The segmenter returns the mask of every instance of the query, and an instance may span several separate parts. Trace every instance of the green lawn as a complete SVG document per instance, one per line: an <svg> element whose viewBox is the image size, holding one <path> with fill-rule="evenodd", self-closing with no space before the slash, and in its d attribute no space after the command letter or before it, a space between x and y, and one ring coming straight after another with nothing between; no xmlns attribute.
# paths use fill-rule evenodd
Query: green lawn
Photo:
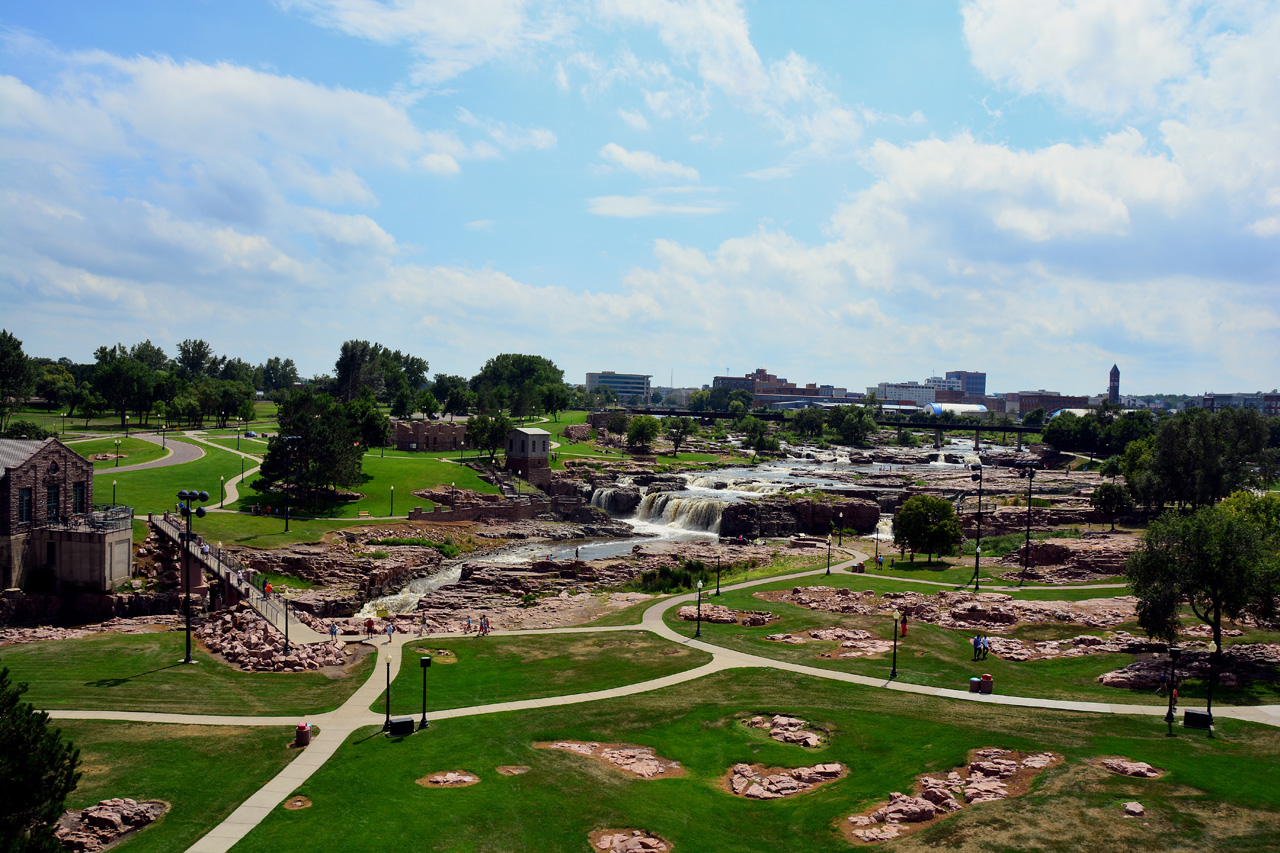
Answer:
<svg viewBox="0 0 1280 853"><path fill-rule="evenodd" d="M989 746L1065 754L1065 763L1044 772L1024 798L972 805L889 849L1181 851L1271 851L1280 843L1280 730L1223 719L1217 740L1188 732L1166 739L1160 719L1099 716L988 705L893 694L784 673L753 671L728 672L667 689L609 701L435 721L429 729L406 739L388 739L369 728L353 734L332 759L296 791L315 804L302 811L275 810L235 848L238 853L343 850L560 853L587 849L587 833L601 828L643 828L659 833L681 850L763 853L847 850L836 829L846 816L887 799L890 791L910 791L915 774L964 765L969 750ZM819 762L840 762L849 769L846 777L804 795L764 802L735 798L720 787L724 774L736 762L791 767ZM534 749L533 743L560 739L641 744L681 763L687 776L642 781L566 752ZM830 744L815 751L779 744L737 722L754 713L787 713L813 721L830 732ZM1168 770L1160 780L1136 780L1107 774L1085 760L1120 754ZM427 790L414 781L439 770L473 771L481 783L461 789ZM1146 819L1126 821L1120 804L1136 798L1147 807ZM528 765L524 775L503 777L496 766Z"/></svg>
<svg viewBox="0 0 1280 853"><path fill-rule="evenodd" d="M117 481L116 502L132 506L138 515L173 509L177 501L176 493L182 489L207 490L212 500L204 506L217 506L221 476L229 480L241 473L241 457L193 442L186 442L202 447L206 455L196 460L183 464L115 474L105 470L94 478L94 503L112 503L112 481ZM171 436L169 442L186 441Z"/></svg>
<svg viewBox="0 0 1280 853"><path fill-rule="evenodd" d="M279 772L300 753L287 747L293 736L293 728L154 725L137 723L63 720L54 723L80 751L83 776L67 802L67 808L80 809L111 797L126 797L138 800L161 800L170 804L170 810L160 819L112 850L140 853L185 850L230 814L237 806Z"/></svg>
<svg viewBox="0 0 1280 853"><path fill-rule="evenodd" d="M239 441L239 451L261 457L267 453L267 446L265 442L242 438ZM233 451L237 449L237 439L233 437L214 437L205 439L209 442Z"/></svg>
<svg viewBox="0 0 1280 853"><path fill-rule="evenodd" d="M710 655L659 638L647 632L624 632L426 640L409 645L392 686L392 714L407 714L422 710L422 673L418 661L423 651L437 657L440 649L453 653L432 664L427 673L427 709L434 710L591 691L640 682L700 666L712 660ZM385 707L385 691L370 708L381 712Z"/></svg>
<svg viewBox="0 0 1280 853"><path fill-rule="evenodd" d="M0 664L10 667L12 680L31 684L24 700L44 709L109 710L132 710L179 713L297 715L333 710L349 697L368 676L374 662L371 654L361 661L350 675L335 679L320 673L246 673L217 662L197 647L192 650L196 665L179 664L185 653L185 634L179 631L136 635L107 634L75 639L22 644L0 648Z"/></svg>
<svg viewBox="0 0 1280 853"><path fill-rule="evenodd" d="M1122 690L1098 684L1097 676L1135 661L1134 655L1110 654L1020 662L1002 660L993 655L981 662L972 662L971 633L913 621L898 645L897 666L899 682L967 690L968 678L988 672L995 678L997 692L1021 696L1158 705L1166 701L1150 692ZM891 652L869 657L847 658L820 658L819 653L838 651L835 641L810 641L796 646L764 640L767 635L789 633L797 635L812 628L832 626L867 630L887 640L893 636L891 617L835 614L754 598L757 588L706 599L737 610L756 609L769 610L781 618L764 627L752 628L703 622L701 627L702 641L768 658L886 679L892 666ZM835 574L809 580L767 585L773 589L818 585L884 592L932 592L919 585ZM1234 688L1219 687L1214 696L1225 704L1275 703L1280 692L1280 684L1261 682ZM1020 626L1007 636L1032 642L1106 632L1077 624L1050 624ZM1035 600L1074 600L1108 596L1109 590L1027 590L1018 597ZM694 635L696 624L676 618L676 607L664 614L667 624L686 636ZM1182 694L1189 698L1202 695L1202 687L1192 680ZM1141 636L1136 622L1117 627Z"/></svg>
<svg viewBox="0 0 1280 853"><path fill-rule="evenodd" d="M365 496L359 500L334 507L334 516L341 518L356 518L359 511L367 511L371 517L387 517L391 510L391 486L395 492L395 514L400 517L406 516L413 507L418 506L429 509L434 503L412 495L413 490L447 486L452 482L458 487L486 493L498 493L498 488L481 480L474 470L423 454L416 454L420 458L409 459L392 457L384 458L370 454L363 458L364 483L355 488ZM259 495L246 486L239 501L229 507L235 508L246 507L254 503L273 505L281 502L278 495ZM310 513L312 506L309 501L294 503L294 513ZM329 507L322 502L319 506L320 513L327 516Z"/></svg>
<svg viewBox="0 0 1280 853"><path fill-rule="evenodd" d="M115 441L120 440L119 451L121 455L118 463L122 466L130 466L155 460L167 456L167 450L162 446L137 438L121 436L117 439L105 438L69 442L71 448L86 458L96 454L112 454L114 458L104 461L93 461L95 472L109 474L111 469L117 467L114 456L116 449Z"/></svg>
<svg viewBox="0 0 1280 853"><path fill-rule="evenodd" d="M284 517L254 516L246 512L228 512L211 512L203 519L196 520L193 526L195 531L211 542L221 542L225 545L235 544L255 548L271 548L322 541L324 534L337 530L370 524L370 520L290 518L290 532L284 533Z"/></svg>

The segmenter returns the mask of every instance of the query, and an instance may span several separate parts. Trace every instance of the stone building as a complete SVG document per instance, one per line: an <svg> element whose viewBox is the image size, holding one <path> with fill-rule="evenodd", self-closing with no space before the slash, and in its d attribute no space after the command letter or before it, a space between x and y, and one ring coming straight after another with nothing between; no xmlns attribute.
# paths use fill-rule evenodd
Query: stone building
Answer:
<svg viewBox="0 0 1280 853"><path fill-rule="evenodd" d="M550 433L544 430L535 428L516 428L508 432L505 462L505 468L535 486L545 491L549 488L551 480L549 461Z"/></svg>
<svg viewBox="0 0 1280 853"><path fill-rule="evenodd" d="M41 441L0 439L0 585L5 589L19 586L41 591L108 591L129 578L132 570L132 507L123 506L93 506L93 464L54 438Z"/></svg>
<svg viewBox="0 0 1280 853"><path fill-rule="evenodd" d="M404 451L450 451L463 449L467 430L465 423L422 420L405 421L397 420L392 422L392 443L398 449Z"/></svg>

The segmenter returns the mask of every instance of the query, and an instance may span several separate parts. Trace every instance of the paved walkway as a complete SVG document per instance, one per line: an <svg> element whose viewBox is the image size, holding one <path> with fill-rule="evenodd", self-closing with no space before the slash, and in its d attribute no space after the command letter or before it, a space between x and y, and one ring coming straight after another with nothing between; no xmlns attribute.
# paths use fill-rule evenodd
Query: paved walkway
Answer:
<svg viewBox="0 0 1280 853"><path fill-rule="evenodd" d="M1060 700L990 694L974 694L964 690L919 685L791 663L724 648L687 637L665 624L664 616L671 608L696 600L692 593L659 601L645 611L639 624L618 626L494 631L493 636L624 631L648 631L667 639L712 654L711 663L665 677L604 690L435 711L429 717L436 720L568 705L616 698L661 689L734 668L769 668L868 687L970 702L1088 713L1161 716L1167 711L1163 706ZM406 644L422 639L414 634L397 634L392 642L372 643L380 660L370 676L339 709L305 717L321 729L318 738L279 773L189 849L189 853L225 853L258 824L329 759L353 732L363 727L382 725L386 715L369 709L399 668ZM115 720L175 724L259 726L295 725L300 718L169 714L142 712L49 710L54 719ZM1218 706L1214 715L1280 727L1280 705L1261 706ZM766 584L825 575L825 568L786 575L768 577L723 587L727 591L747 589ZM832 566L832 571L846 572L856 561L867 557L855 554L855 558ZM908 578L865 576L890 580L932 583ZM434 634L440 638L465 636L458 634Z"/></svg>
<svg viewBox="0 0 1280 853"><path fill-rule="evenodd" d="M194 461L204 456L205 452L202 448L182 441L175 441L170 445L167 439L155 434L133 433L131 437L135 437L148 442L166 447L168 452L165 456L151 461L132 465L99 469L95 472L95 476L105 476L109 473L120 473L166 467Z"/></svg>

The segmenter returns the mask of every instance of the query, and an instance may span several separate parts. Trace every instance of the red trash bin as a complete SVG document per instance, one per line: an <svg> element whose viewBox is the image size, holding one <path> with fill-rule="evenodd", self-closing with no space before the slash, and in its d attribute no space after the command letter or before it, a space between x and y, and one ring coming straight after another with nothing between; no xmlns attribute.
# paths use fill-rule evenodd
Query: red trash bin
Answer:
<svg viewBox="0 0 1280 853"><path fill-rule="evenodd" d="M310 745L312 734L312 730L309 723L303 722L296 727L295 736L295 745L299 747L304 747Z"/></svg>
<svg viewBox="0 0 1280 853"><path fill-rule="evenodd" d="M993 677L989 674L983 674L979 682L979 692L983 694L992 694L993 690Z"/></svg>

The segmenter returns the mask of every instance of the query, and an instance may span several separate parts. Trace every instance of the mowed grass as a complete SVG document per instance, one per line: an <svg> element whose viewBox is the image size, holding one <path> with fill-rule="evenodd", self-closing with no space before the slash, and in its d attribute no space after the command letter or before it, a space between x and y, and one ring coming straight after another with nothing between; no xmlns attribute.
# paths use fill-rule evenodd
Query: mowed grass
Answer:
<svg viewBox="0 0 1280 853"><path fill-rule="evenodd" d="M204 506L217 506L221 476L229 481L240 474L241 457L187 440L206 451L203 457L184 464L113 474L109 471L104 471L94 478L94 503L112 503L112 482L117 480L116 503L132 506L137 515L175 509L177 491L184 489L206 490L211 496L211 501ZM170 436L168 442L187 441Z"/></svg>
<svg viewBox="0 0 1280 853"><path fill-rule="evenodd" d="M126 797L138 800L162 800L171 806L164 816L113 849L136 853L180 851L192 845L301 753L287 747L293 736L292 727L243 727L163 725L117 722L60 720L53 723L80 750L82 778L66 804L69 809L81 809L107 798Z"/></svg>
<svg viewBox="0 0 1280 853"><path fill-rule="evenodd" d="M274 548L297 544L320 542L327 533L369 524L369 520L342 519L330 520L326 518L315 519L291 517L289 533L284 532L284 516L254 516L247 512L228 512L210 512L205 518L196 520L193 526L195 532L211 542L221 542L225 545L235 544L255 548Z"/></svg>
<svg viewBox="0 0 1280 853"><path fill-rule="evenodd" d="M1167 700L1148 690L1131 691L1104 686L1096 681L1099 675L1126 666L1139 658L1128 654L1103 654L1020 662L1003 660L992 654L983 661L972 661L972 632L910 621L907 637L899 637L897 653L898 681L966 691L970 677L988 673L994 677L996 692L1009 695L1131 704L1160 705ZM888 678L892 665L892 651L868 657L838 658L839 642L810 640L794 645L765 640L768 635L788 633L800 636L811 628L836 627L866 630L886 640L893 637L892 617L835 614L762 599L753 596L761 587L706 598L704 602L719 604L738 610L767 610L780 617L766 626L756 628L703 622L701 628L702 641L772 659L877 678ZM932 593L930 589L907 583L834 574L829 578L824 575L765 587L771 589L810 586L846 587L858 591ZM1276 683L1250 681L1237 688L1217 687L1214 700L1223 704L1255 704L1276 702ZM1050 623L1018 627L1006 636L1031 642L1107 632L1078 624ZM1020 597L1030 600L1076 600L1122 594L1124 590L1056 590L1025 591ZM663 615L668 625L686 636L694 635L696 623L676 618L677 607ZM1203 688L1193 679L1181 693L1186 699L1203 695ZM1140 636L1142 632L1135 622L1116 626Z"/></svg>
<svg viewBox="0 0 1280 853"><path fill-rule="evenodd" d="M971 749L990 746L1064 754L1065 763L1044 772L1022 798L971 805L890 849L1179 851L1272 850L1280 844L1280 730L1223 719L1217 740L1186 731L1167 739L1159 718L1108 717L1051 710L1037 711L898 694L779 672L735 670L653 692L606 701L434 721L429 729L404 739L389 739L368 728L353 734L330 761L296 790L315 804L302 811L275 810L235 848L240 853L375 849L549 853L586 850L588 832L608 828L642 828L663 835L677 850L764 853L846 850L837 829L847 816L887 800L890 791L911 791L915 775L963 766ZM795 797L762 802L735 797L721 787L725 771L738 762L784 767L839 761L849 772L840 780ZM640 744L682 764L686 776L643 781L568 752L534 749L533 743L563 739ZM738 722L759 713L785 713L809 720L829 732L829 743L817 751L778 743ZM1087 762L1109 755L1123 755L1167 770L1157 781L1113 776ZM478 775L480 784L458 789L428 789L414 781L439 771L461 769ZM1129 822L1123 816L1122 803L1135 799L1146 805L1147 817ZM526 765L529 772L508 778L495 772L503 765Z"/></svg>
<svg viewBox="0 0 1280 853"><path fill-rule="evenodd" d="M121 457L118 462L123 467L152 461L166 456L168 452L165 447L137 438L121 436L119 450ZM97 460L93 461L95 472L109 473L109 469L117 467L115 456L117 449L115 443L116 439L91 439L71 442L67 446L88 459L97 454L112 454L111 460Z"/></svg>
<svg viewBox="0 0 1280 853"><path fill-rule="evenodd" d="M472 469L423 454L415 458L393 457L383 458L368 453L363 460L364 482L355 488L363 497L359 500L341 503L332 507L334 518L357 518L360 511L367 511L371 517L390 517L392 509L392 486L395 494L394 507L396 517L405 517L413 507L431 508L435 503L413 495L414 490L428 489L456 484L457 488L497 494L497 487L483 481ZM283 506L283 496L276 494L258 494L246 485L241 491L241 498L231 508L247 507L255 503L266 506ZM330 505L322 498L316 504L309 500L294 501L293 513L309 515L315 508L320 515L329 516Z"/></svg>
<svg viewBox="0 0 1280 853"><path fill-rule="evenodd" d="M424 640L407 645L400 670L392 682L392 714L407 714L422 710L422 674L419 660L424 653L434 657L426 674L428 711L600 690L658 678L709 663L712 655L656 637L648 632L474 637L463 639ZM385 709L385 691L371 707L375 712ZM441 657L438 650L446 650L449 654Z"/></svg>
<svg viewBox="0 0 1280 853"><path fill-rule="evenodd" d="M373 665L372 654L348 669L348 674L337 679L321 673L244 673L219 662L200 649L193 636L193 665L179 663L185 655L185 635L181 631L132 635L109 634L0 647L0 664L10 668L12 680L29 682L29 690L24 699L43 709L144 711L196 714L242 715L295 715L324 712L338 707L366 680Z"/></svg>

